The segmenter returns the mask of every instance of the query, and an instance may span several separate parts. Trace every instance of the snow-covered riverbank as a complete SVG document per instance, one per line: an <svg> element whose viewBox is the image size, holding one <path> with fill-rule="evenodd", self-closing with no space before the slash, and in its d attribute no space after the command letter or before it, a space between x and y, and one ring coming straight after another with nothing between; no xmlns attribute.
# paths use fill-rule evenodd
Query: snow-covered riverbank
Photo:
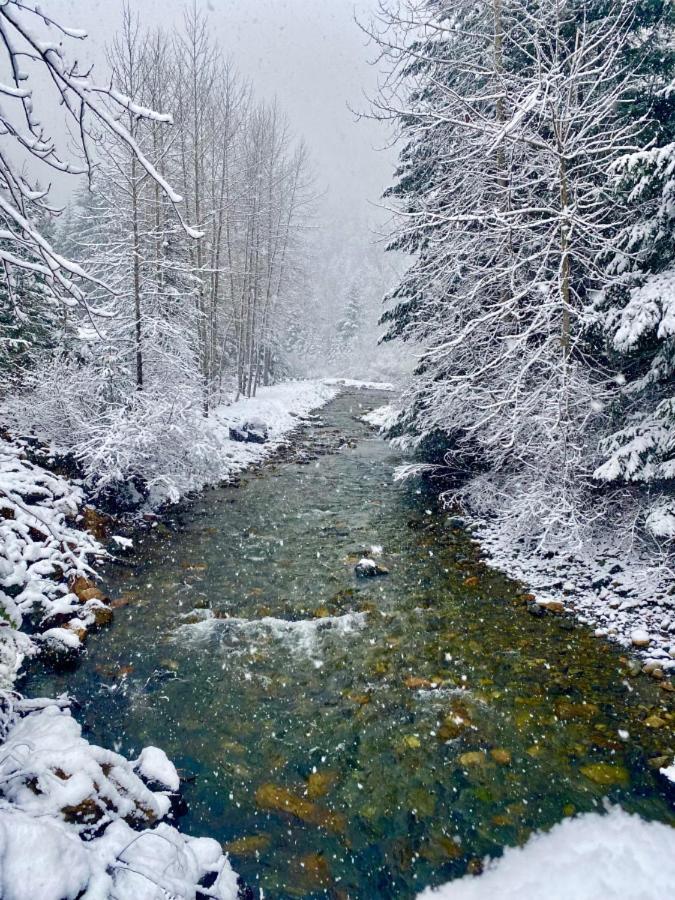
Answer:
<svg viewBox="0 0 675 900"><path fill-rule="evenodd" d="M110 604L94 584L94 565L107 553L100 542L85 530L92 513L85 508L85 486L54 474L27 458L25 442L4 440L0 444L0 691L0 895L7 900L63 900L77 897L100 900L112 896L137 900L173 896L188 898L200 895L232 900L237 896L237 879L217 841L185 836L170 824L172 799L180 786L177 772L159 748L146 748L136 762L86 742L70 712L68 699L27 701L12 691L14 682L26 657L45 650L63 653L78 651L90 629L106 624L111 618ZM310 414L338 394L342 384L314 381L285 383L261 389L257 397L219 408L206 425L222 456L211 464L212 481L224 480L271 455ZM121 541L110 534L113 549ZM192 482L192 490L208 482Z"/></svg>
<svg viewBox="0 0 675 900"><path fill-rule="evenodd" d="M675 669L675 596L672 592L673 572L655 546L651 555L646 546L627 551L612 545L610 531L598 528L598 535L589 548L565 547L557 553L549 549L542 553L535 535L530 542L503 529L498 531L491 520L472 517L469 511L464 521L486 553L485 563L526 584L535 596L534 604L545 610L571 612L583 623L592 627L598 637L616 641L642 657L646 672L658 678ZM384 431L394 425L399 413L391 406L385 405L364 416L364 420L374 427Z"/></svg>
<svg viewBox="0 0 675 900"><path fill-rule="evenodd" d="M614 806L603 815L592 813L565 820L546 833L533 835L524 847L507 848L502 858L489 862L485 872L479 878L469 875L436 889L428 889L418 896L418 900L538 900L624 900L655 900L669 895L675 880L675 830L658 822L647 822Z"/></svg>

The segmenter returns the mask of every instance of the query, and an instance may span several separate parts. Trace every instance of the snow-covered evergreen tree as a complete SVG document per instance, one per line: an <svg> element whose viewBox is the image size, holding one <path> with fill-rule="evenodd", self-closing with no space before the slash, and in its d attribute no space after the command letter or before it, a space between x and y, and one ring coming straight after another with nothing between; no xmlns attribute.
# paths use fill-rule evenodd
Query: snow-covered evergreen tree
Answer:
<svg viewBox="0 0 675 900"><path fill-rule="evenodd" d="M604 292L598 300L592 332L601 335L607 349L608 363L617 370L619 386L609 419L610 432L601 443L602 460L594 475L602 482L647 486L646 526L657 536L675 536L675 503L672 498L675 475L675 89L674 13L672 4L657 3L638 10L637 25L643 27L642 15L649 13L655 26L650 31L651 39L640 61L640 104L649 116L643 139L656 145L621 157L612 169L614 191L627 197L631 215L617 236L617 250L609 259L609 271L615 277L613 289Z"/></svg>
<svg viewBox="0 0 675 900"><path fill-rule="evenodd" d="M629 2L594 8L594 17L574 2L503 0L479 3L411 2L393 7L381 49L391 63L390 93L378 102L381 113L396 117L406 142L395 188L391 192L402 211L401 226L392 246L414 253L415 261L392 296L395 305L385 316L390 336L419 341L425 348L398 425L420 440L437 436L449 451L447 461L476 475L463 493L478 507L501 511L513 532L521 527L552 535L578 524L579 502L595 463L591 449L601 422L598 412L606 394L605 378L585 352L587 309L596 292L607 285L607 271L599 260L613 248L613 238L626 216L625 203L606 187L609 173L627 149L638 149L639 123L622 115L622 108L635 96L634 72L624 65L624 52L631 35L633 4Z"/></svg>

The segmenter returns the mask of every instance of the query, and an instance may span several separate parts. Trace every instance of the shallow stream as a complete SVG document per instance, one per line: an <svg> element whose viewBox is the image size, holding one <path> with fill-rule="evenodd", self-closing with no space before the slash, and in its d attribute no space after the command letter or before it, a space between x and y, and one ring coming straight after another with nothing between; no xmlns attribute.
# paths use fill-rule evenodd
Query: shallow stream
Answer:
<svg viewBox="0 0 675 900"><path fill-rule="evenodd" d="M34 696L69 691L81 705L78 716L90 738L133 757L147 743L163 747L186 779L184 830L216 837L229 847L233 864L257 897L261 887L266 898L409 899L424 887L478 870L480 859L580 811L601 809L605 797L647 818L675 822L655 760L673 749L673 697L645 676L629 677L623 655L563 615L531 616L522 595L525 589L483 566L478 547L420 483L394 484L391 473L401 458L357 417L388 399L372 390L343 394L321 411L321 419L301 432L292 459L245 476L239 485L209 490L145 537L133 557L108 566L102 585L118 606L112 627L90 637L86 656L74 672L58 673L36 666L21 687ZM365 554L390 571L381 577L357 578L353 566Z"/></svg>

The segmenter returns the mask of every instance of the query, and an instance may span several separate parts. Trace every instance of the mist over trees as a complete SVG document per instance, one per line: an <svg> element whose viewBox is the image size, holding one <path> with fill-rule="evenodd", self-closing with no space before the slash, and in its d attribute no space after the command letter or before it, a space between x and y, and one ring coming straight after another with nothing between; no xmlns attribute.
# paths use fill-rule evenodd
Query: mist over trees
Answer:
<svg viewBox="0 0 675 900"><path fill-rule="evenodd" d="M476 509L497 514L510 535L535 534L543 543L584 535L620 501L628 523L636 517L659 535L675 534L671 461L675 427L672 392L673 116L673 5L622 0L613 4L567 0L493 0L484 2L408 0L384 4L370 31L387 71L374 114L396 124L402 141L398 173L388 195L399 211L399 226L391 247L411 253L414 261L392 293L385 317L389 339L419 342L425 349L406 396L397 429L418 444L441 448L457 479L457 495Z"/></svg>
<svg viewBox="0 0 675 900"><path fill-rule="evenodd" d="M53 167L82 175L73 200L62 214L50 208L46 192L26 187L21 177L5 168L6 192L18 195L20 219L12 222L22 262L12 248L3 253L6 289L0 305L0 364L11 376L14 388L4 396L5 415L20 431L34 433L77 457L91 483L100 487L138 476L144 483L167 482L175 489L177 472L205 469L217 454L208 420L213 410L282 378L349 373L355 359L362 374L372 370L381 297L392 282L381 245L344 247L339 223L326 223L320 216L321 188L304 141L293 133L276 98L259 98L254 86L240 77L213 38L207 13L191 2L177 28L151 28L125 5L119 31L110 37L101 79L110 79L108 89L81 87L86 77L62 50L42 52L42 34L31 39L35 57L51 68L66 111L77 129L80 103L94 102L73 161L65 162L41 134L41 124L34 119L31 143L8 121L8 131L31 154ZM5 27L22 28L28 12L12 3L1 8ZM35 27L48 31L60 27L34 13ZM73 263L63 262L46 242L48 234ZM350 302L351 332L337 334ZM362 309L356 310L347 289L356 284ZM21 77L16 81L11 100L21 104ZM80 34L65 29L62 37L76 39Z"/></svg>

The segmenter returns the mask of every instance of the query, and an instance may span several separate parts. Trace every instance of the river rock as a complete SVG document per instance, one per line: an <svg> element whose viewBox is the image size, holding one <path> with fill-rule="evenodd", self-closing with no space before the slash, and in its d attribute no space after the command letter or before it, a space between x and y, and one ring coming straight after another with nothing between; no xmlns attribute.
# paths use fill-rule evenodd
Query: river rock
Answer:
<svg viewBox="0 0 675 900"><path fill-rule="evenodd" d="M92 580L82 575L78 575L69 582L69 589L78 599L82 604L92 599L104 599L104 595Z"/></svg>
<svg viewBox="0 0 675 900"><path fill-rule="evenodd" d="M265 783L255 791L255 799L259 808L293 816L305 822L336 833L344 832L346 825L344 815L321 807L301 797L284 787L270 783Z"/></svg>
<svg viewBox="0 0 675 900"><path fill-rule="evenodd" d="M375 577L387 575L388 571L385 567L381 566L372 559L365 557L358 561L354 569L356 575L360 577Z"/></svg>
<svg viewBox="0 0 675 900"><path fill-rule="evenodd" d="M250 421L238 426L229 427L229 435L230 439L237 442L262 444L268 441L269 436L269 432L266 424L260 421Z"/></svg>
<svg viewBox="0 0 675 900"><path fill-rule="evenodd" d="M469 751L462 754L458 757L458 761L463 767L480 766L486 765L487 757L484 751Z"/></svg>
<svg viewBox="0 0 675 900"><path fill-rule="evenodd" d="M262 833L237 838L228 842L223 845L223 849L229 853L238 856L254 856L266 850L272 840L269 835Z"/></svg>
<svg viewBox="0 0 675 900"><path fill-rule="evenodd" d="M493 760L500 765L509 765L511 762L511 753L504 749L498 748L490 750L490 754Z"/></svg>
<svg viewBox="0 0 675 900"><path fill-rule="evenodd" d="M645 726L652 729L659 729L663 727L667 724L665 720L659 716L654 714L646 718L644 721Z"/></svg>
<svg viewBox="0 0 675 900"><path fill-rule="evenodd" d="M565 607L563 601L552 599L540 599L535 602L540 606L551 612L557 613L561 613L565 611Z"/></svg>
<svg viewBox="0 0 675 900"><path fill-rule="evenodd" d="M527 602L527 609L530 614L536 617L544 617L546 614L546 610L543 606L536 602Z"/></svg>
<svg viewBox="0 0 675 900"><path fill-rule="evenodd" d="M643 629L636 629L632 631L630 636L633 646L640 648L645 648L649 646L651 639L648 633Z"/></svg>
<svg viewBox="0 0 675 900"><path fill-rule="evenodd" d="M316 800L326 795L337 779L337 775L336 771L326 770L324 771L313 771L309 776L307 782L307 795L310 800Z"/></svg>
<svg viewBox="0 0 675 900"><path fill-rule="evenodd" d="M605 786L614 785L626 785L630 779L627 769L620 765L600 762L598 763L592 763L582 766L580 770L585 777L597 784Z"/></svg>

